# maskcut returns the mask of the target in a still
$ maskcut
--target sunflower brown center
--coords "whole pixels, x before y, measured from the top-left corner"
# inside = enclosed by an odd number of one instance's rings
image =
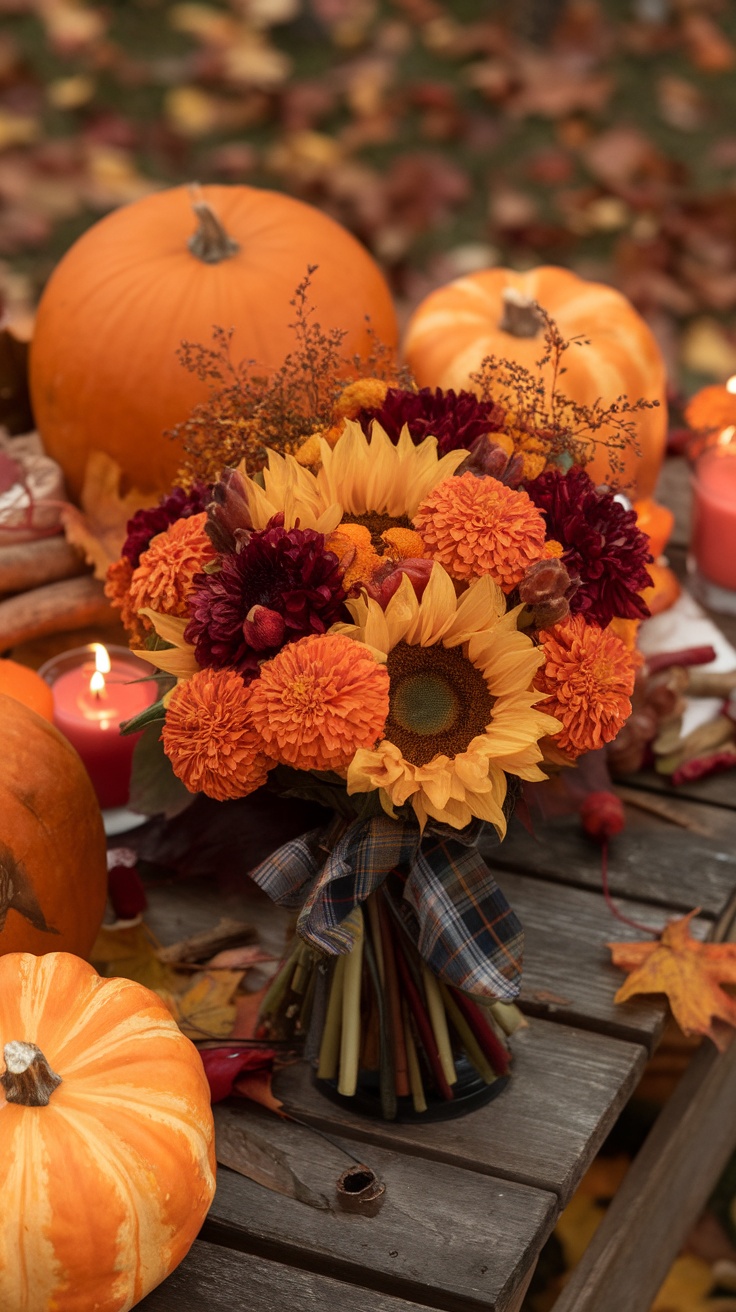
[[[371,544],[378,555],[384,555],[386,544],[382,537],[383,532],[396,528],[406,528],[411,529],[413,526],[409,518],[405,516],[394,517],[386,513],[378,512],[368,512],[361,514],[345,514],[342,522],[359,524],[367,528],[371,535]]]
[[[460,648],[446,648],[441,645],[422,647],[400,643],[388,654],[387,667],[390,678],[390,703],[384,736],[397,746],[406,760],[415,765],[425,765],[437,755],[452,757],[466,750],[472,739],[484,732],[492,717],[493,699],[482,675],[467,659]]]

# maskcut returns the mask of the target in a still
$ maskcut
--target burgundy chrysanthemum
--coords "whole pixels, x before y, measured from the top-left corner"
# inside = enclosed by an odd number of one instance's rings
[[[572,467],[567,474],[550,469],[525,485],[534,504],[546,515],[548,537],[559,541],[564,549],[562,559],[571,577],[580,579],[580,585],[570,598],[570,610],[604,627],[615,617],[642,619],[649,614],[648,608],[638,593],[652,583],[645,565],[651,560],[648,537],[637,527],[635,511],[624,508],[610,493],[599,493],[589,475],[582,468]]]
[[[204,667],[235,667],[248,679],[258,673],[259,661],[272,656],[286,643],[307,635],[324,633],[335,620],[349,618],[343,608],[345,599],[341,569],[336,554],[325,549],[325,536],[312,530],[285,530],[276,516],[264,531],[253,532],[238,552],[224,555],[218,572],[197,575],[190,603],[191,619],[184,634],[187,641],[195,645],[197,662]]]
[[[187,518],[204,511],[211,496],[212,488],[203,484],[194,484],[190,491],[186,491],[180,487],[176,487],[154,507],[138,510],[126,525],[127,536],[121,552],[134,569],[138,566],[142,554],[149,546],[153,537],[164,531],[172,524],[182,518]]]
[[[472,392],[423,388],[417,392],[389,387],[381,407],[361,410],[358,418],[365,433],[369,438],[373,419],[377,420],[394,443],[398,442],[402,428],[406,424],[415,444],[419,444],[428,436],[437,437],[440,456],[457,449],[470,448],[476,437],[503,429],[504,412],[495,402],[479,400]]]

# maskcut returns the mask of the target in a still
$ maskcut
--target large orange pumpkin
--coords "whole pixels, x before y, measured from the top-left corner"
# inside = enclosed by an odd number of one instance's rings
[[[106,842],[101,814],[92,784],[76,751],[54,727],[16,699],[0,694],[0,725],[2,729],[2,751],[0,755],[0,954],[22,950],[41,954],[65,949],[85,957],[90,952],[103,918],[107,893]]]
[[[640,498],[652,495],[664,454],[667,424],[665,363],[650,329],[622,294],[604,285],[585,281],[567,270],[549,266],[521,273],[497,267],[462,277],[433,292],[420,304],[409,322],[404,347],[406,361],[420,386],[465,389],[485,358],[492,355],[512,360],[533,370],[544,352],[543,327],[530,305],[536,301],[556,321],[564,338],[583,337],[591,344],[567,350],[559,389],[577,403],[589,405],[601,398],[605,406],[625,394],[632,403],[641,398],[659,403],[658,408],[643,411],[636,418],[641,456],[631,449],[623,454],[625,466],[620,483]],[[610,474],[606,453],[597,454],[587,468],[593,478],[602,481]]]
[[[16,952],[0,959],[0,1040],[5,1070],[0,1077],[0,1307],[12,1312],[127,1312],[176,1267],[194,1241],[214,1195],[215,1167],[209,1090],[199,1055],[157,996],[132,980],[100,978],[92,968],[69,953],[54,953],[41,957]]]
[[[31,352],[31,389],[34,414],[47,450],[62,466],[72,495],[79,495],[88,453],[98,448],[117,460],[132,484],[144,491],[167,491],[180,463],[181,449],[164,433],[186,418],[208,394],[208,383],[185,370],[175,355],[183,340],[210,346],[213,326],[234,330],[232,361],[254,361],[257,374],[275,372],[295,345],[293,297],[309,266],[315,265],[308,302],[323,330],[345,329],[344,357],[370,356],[375,338],[393,350],[398,338],[390,292],[376,264],[357,240],[327,215],[290,197],[244,186],[208,186],[197,203],[199,224],[186,186],[150,195],[107,216],[80,237],[56,268],[40,302]]]

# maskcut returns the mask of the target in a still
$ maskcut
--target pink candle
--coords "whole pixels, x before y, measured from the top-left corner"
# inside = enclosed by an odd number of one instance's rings
[[[54,702],[54,723],[75,747],[88,771],[103,810],[125,806],[128,802],[133,750],[140,735],[120,735],[120,725],[149,707],[157,698],[157,686],[153,681],[137,682],[153,672],[150,666],[123,648],[91,644],[66,653],[46,663],[39,672],[52,687]]]
[[[705,579],[723,589],[736,591],[736,443],[730,442],[724,445],[717,445],[706,450],[697,463],[693,480],[693,518],[691,542],[691,553],[698,570]]]

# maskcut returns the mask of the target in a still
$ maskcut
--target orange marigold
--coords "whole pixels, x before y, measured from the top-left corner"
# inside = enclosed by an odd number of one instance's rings
[[[265,782],[268,771],[277,763],[265,754],[261,737],[253,723],[250,712],[251,690],[232,669],[203,669],[175,689],[170,700],[162,733],[164,749],[172,764],[174,772],[191,792],[203,792],[208,796],[221,801],[242,797],[254,791]]]
[[[131,637],[138,645],[143,646],[147,632],[151,629],[150,622],[144,617],[140,617],[131,602],[130,589],[133,573],[131,562],[126,557],[122,556],[108,567],[104,588],[105,593],[113,608],[119,610],[122,623]]]
[[[586,751],[598,749],[614,738],[631,713],[630,696],[634,688],[635,659],[622,640],[609,629],[586,623],[582,615],[578,614],[548,630],[541,631],[539,637],[545,656],[545,662],[536,677],[534,686],[548,695],[538,708],[560,719],[564,728],[552,738],[555,745],[573,760]]]
[[[529,566],[542,558],[545,545],[545,526],[543,518],[525,491],[511,489],[492,477],[479,478],[470,472],[442,481],[421,503],[413,521],[422,536],[427,552],[440,562],[452,577],[461,581],[488,574],[507,594],[520,582]]]
[[[141,554],[140,563],[133,572],[129,591],[130,605],[136,612],[148,606],[159,613],[178,616],[188,616],[188,599],[195,575],[202,572],[205,565],[215,559],[217,554],[205,531],[206,511],[175,522],[166,530],[153,538],[147,550]]]
[[[366,647],[340,634],[309,635],[283,649],[261,667],[260,677],[251,684],[250,711],[254,724],[269,749],[279,761],[304,770],[345,770],[359,748],[373,748],[382,733],[389,709],[389,676],[385,666],[379,663]]]

